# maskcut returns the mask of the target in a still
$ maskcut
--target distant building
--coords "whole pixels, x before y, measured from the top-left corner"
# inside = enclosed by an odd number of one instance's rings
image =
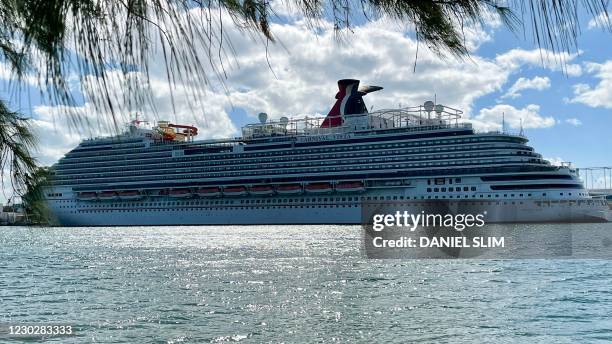
[[[0,225],[10,225],[24,222],[24,214],[23,207],[21,204],[2,206],[0,203]]]

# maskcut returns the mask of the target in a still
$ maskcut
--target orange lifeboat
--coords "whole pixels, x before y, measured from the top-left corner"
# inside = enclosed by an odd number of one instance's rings
[[[180,188],[176,189],[173,189],[168,192],[168,194],[170,197],[177,198],[188,198],[192,197],[193,194],[192,194],[190,189],[186,188]]]
[[[221,195],[221,189],[218,187],[210,187],[208,188],[200,188],[196,190],[196,194],[201,197],[217,197]]]
[[[277,186],[276,191],[279,194],[301,194],[303,190],[302,189],[301,185],[297,184],[283,184],[285,185],[281,185]]]
[[[98,198],[101,200],[114,200],[118,198],[118,196],[116,192],[112,191],[103,191],[98,194]]]
[[[96,192],[81,192],[77,194],[77,199],[82,200],[94,200],[98,197],[97,196]]]
[[[327,193],[332,192],[333,189],[331,184],[327,182],[322,182],[320,183],[311,183],[306,185],[305,188],[306,192],[311,193]]]
[[[274,193],[274,188],[270,185],[255,185],[257,186],[252,186],[250,189],[251,194],[260,196],[265,195],[270,195]]]
[[[242,186],[228,186],[230,187],[226,187],[223,189],[223,193],[227,196],[242,196],[247,195],[248,191],[247,193],[246,187]]]
[[[359,181],[348,181],[344,182],[341,182],[336,185],[336,190],[339,192],[362,192],[366,190],[366,189],[363,182]]]
[[[120,191],[118,194],[120,199],[125,200],[137,200],[142,198],[142,196],[139,191],[135,190],[128,190],[124,191]]]

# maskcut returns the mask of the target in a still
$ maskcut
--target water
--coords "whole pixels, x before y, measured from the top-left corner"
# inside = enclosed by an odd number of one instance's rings
[[[72,324],[77,329],[77,336],[52,339],[47,342],[151,343],[238,342],[430,342],[470,343],[479,341],[535,343],[611,342],[612,337],[612,263],[608,260],[366,260],[360,254],[360,228],[356,226],[229,226],[223,227],[35,228],[0,227],[0,323],[48,322]],[[595,230],[612,230],[610,224],[580,225]]]

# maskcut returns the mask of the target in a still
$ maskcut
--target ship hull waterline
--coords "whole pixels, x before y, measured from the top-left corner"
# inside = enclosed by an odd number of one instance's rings
[[[69,213],[57,212],[56,223],[62,226],[131,226],[154,225],[243,225],[292,224],[361,224],[364,211],[361,205],[349,205],[337,206],[304,204],[304,205],[265,207],[250,207],[230,206],[216,207],[194,206],[160,207],[140,209],[136,212],[127,208],[109,209],[100,213],[89,213],[85,210]],[[610,221],[609,211],[605,205],[572,205],[555,203],[541,204],[541,202],[525,200],[520,204],[482,205],[478,202],[470,202],[468,208],[470,214],[485,214],[486,223],[589,223]],[[418,214],[423,210],[422,201],[413,205],[409,203],[395,208]]]

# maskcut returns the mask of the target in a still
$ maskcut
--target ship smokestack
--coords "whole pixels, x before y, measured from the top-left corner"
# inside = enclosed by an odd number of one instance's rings
[[[337,99],[327,116],[321,125],[322,128],[327,127],[334,127],[342,125],[344,115],[357,114],[362,114],[368,112],[362,96],[368,93],[382,89],[382,87],[374,86],[367,86],[360,89],[359,87],[360,81],[355,79],[342,79],[338,81],[338,86],[339,90],[335,97]]]

